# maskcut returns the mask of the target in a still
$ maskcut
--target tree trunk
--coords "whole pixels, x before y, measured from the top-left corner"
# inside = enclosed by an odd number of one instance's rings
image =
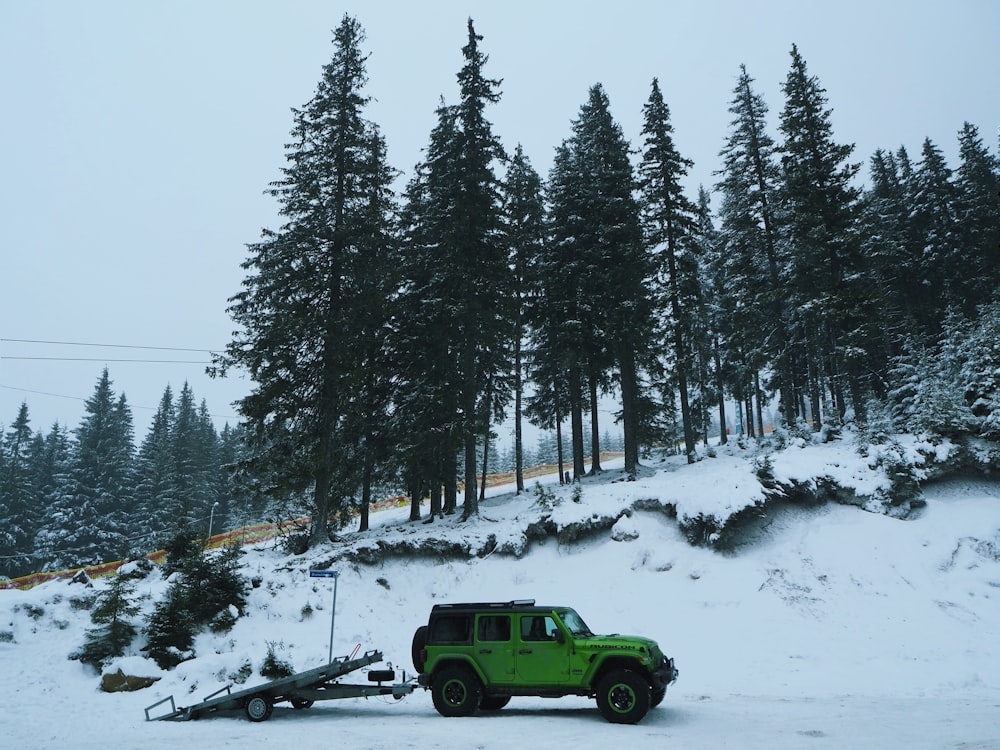
[[[485,495],[488,467],[488,456],[490,444],[490,434],[489,421],[487,420],[484,433],[483,446],[483,454],[481,480],[479,491],[479,500],[482,501],[485,499]]]
[[[442,486],[439,481],[435,480],[430,483],[429,502],[430,505],[429,516],[425,523],[432,523],[436,515],[441,515],[442,503]]]
[[[557,395],[555,401],[555,420],[557,451],[557,462],[559,477],[559,483],[564,485],[564,460],[562,440],[562,415],[559,400]]]
[[[409,521],[419,521],[421,516],[420,505],[422,497],[421,484],[420,480],[412,480],[410,488],[410,510]]]
[[[637,415],[638,388],[635,364],[631,351],[624,352],[619,356],[620,364],[622,407],[622,418],[624,434],[624,469],[629,479],[635,481],[639,464],[639,449],[637,433],[638,420]]]
[[[720,433],[720,445],[725,445],[728,441],[724,391],[722,374],[721,357],[719,351],[718,340],[713,340],[713,350],[716,378],[716,387],[718,394],[719,401],[718,405],[719,409]]]
[[[579,481],[585,474],[583,443],[582,396],[582,386],[579,372],[575,367],[570,370],[569,379],[569,386],[571,421],[571,429],[573,460],[573,481]]]
[[[369,530],[369,517],[371,497],[371,488],[374,459],[370,450],[365,450],[364,467],[362,487],[362,496],[360,512],[359,528],[359,532],[365,532]]]
[[[515,463],[516,494],[522,494],[525,490],[524,480],[523,451],[522,410],[523,381],[522,372],[522,357],[520,335],[515,338],[515,402],[514,409],[515,431],[515,441],[514,445]]]
[[[457,509],[457,456],[450,453],[444,462],[445,475],[444,476],[444,498],[443,509],[444,515],[451,515],[455,513]]]
[[[602,471],[600,463],[600,445],[599,426],[598,393],[597,378],[592,375],[589,379],[590,411],[591,413],[591,452],[592,460],[589,475],[596,475]]]

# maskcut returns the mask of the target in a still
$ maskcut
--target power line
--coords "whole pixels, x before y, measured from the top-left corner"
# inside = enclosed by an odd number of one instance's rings
[[[0,359],[6,359],[29,360],[33,362],[137,362],[145,364],[196,365],[208,365],[213,364],[202,359],[109,359],[105,357],[9,357],[5,355],[0,355]],[[186,350],[181,351],[200,351],[196,349]]]
[[[20,392],[66,399],[83,402],[88,400],[80,397],[28,389],[0,384],[0,389],[3,389]],[[159,407],[144,406],[128,403],[129,408],[133,410],[139,409],[149,411],[156,411]],[[216,414],[210,412],[209,417],[224,419],[239,419],[238,415]]]
[[[76,346],[149,350],[170,351],[198,352],[207,353],[215,353],[214,350],[207,349],[185,348],[154,346],[130,345],[77,342],[38,340],[6,338],[0,338],[0,342],[5,343],[17,343],[40,344],[67,346]]]

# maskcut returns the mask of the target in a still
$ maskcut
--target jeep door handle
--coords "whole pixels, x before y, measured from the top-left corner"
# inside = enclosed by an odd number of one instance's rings
[[[479,653],[482,654],[491,654],[493,653],[492,649],[480,649]]]
[[[533,650],[529,649],[523,649],[519,650],[519,655],[524,655],[533,653]]]

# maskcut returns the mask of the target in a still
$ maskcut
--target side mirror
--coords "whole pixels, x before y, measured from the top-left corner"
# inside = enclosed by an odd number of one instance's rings
[[[562,630],[556,629],[553,634],[556,641],[560,644],[564,644],[566,640],[565,635]]]

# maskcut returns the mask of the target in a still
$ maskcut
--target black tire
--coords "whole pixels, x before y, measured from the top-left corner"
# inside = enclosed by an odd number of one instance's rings
[[[653,708],[659,705],[663,700],[665,696],[666,692],[666,687],[661,687],[652,691],[651,695],[650,708]]]
[[[597,704],[604,718],[610,722],[622,724],[636,724],[644,717],[650,708],[651,698],[651,688],[645,678],[634,671],[626,669],[616,669],[607,673],[598,681],[596,695]]]
[[[248,719],[253,722],[260,722],[265,721],[270,718],[273,710],[273,703],[266,695],[258,694],[249,698],[244,705],[245,712]]]
[[[314,701],[309,699],[297,698],[291,698],[290,701],[294,709],[302,710],[310,708],[314,705]]]
[[[415,669],[418,674],[424,672],[425,662],[423,652],[426,645],[428,626],[422,626],[417,628],[414,634],[411,646],[411,651],[412,661]]]
[[[445,667],[435,674],[432,683],[432,697],[435,708],[442,716],[451,717],[468,716],[474,714],[479,707],[482,697],[482,685],[476,676],[469,668],[459,665]]]
[[[502,709],[511,701],[511,695],[502,695],[500,696],[484,696],[481,701],[480,705],[480,709],[484,711],[494,711]]]

